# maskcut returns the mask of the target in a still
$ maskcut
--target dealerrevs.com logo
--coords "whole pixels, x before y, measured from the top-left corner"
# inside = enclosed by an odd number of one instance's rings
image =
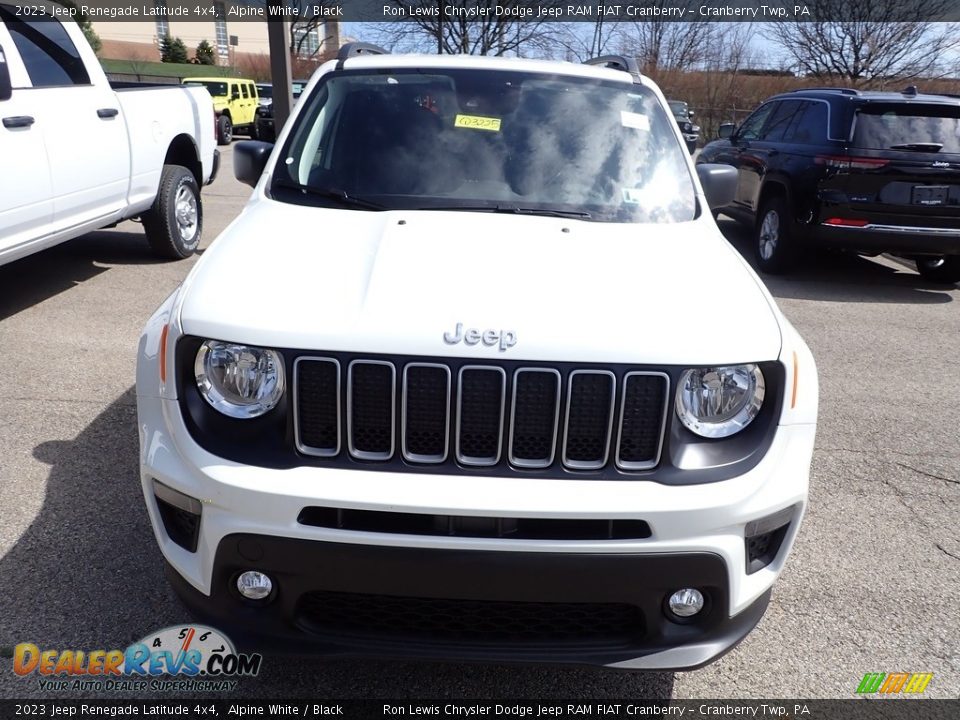
[[[14,648],[13,669],[16,674],[25,677],[37,674],[40,690],[145,691],[229,691],[235,689],[238,677],[252,677],[259,673],[262,655],[237,653],[231,641],[222,633],[213,628],[199,625],[169,626],[147,636],[123,650],[42,650],[33,643],[21,643]]]
[[[859,694],[871,694],[875,693],[888,694],[920,694],[924,692],[933,677],[933,673],[916,673],[897,672],[893,673],[866,673],[855,692]]]

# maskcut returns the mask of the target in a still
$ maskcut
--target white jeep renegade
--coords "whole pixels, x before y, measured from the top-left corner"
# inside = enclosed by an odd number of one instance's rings
[[[392,56],[351,45],[316,72],[275,146],[252,142],[235,145],[235,173],[256,188],[248,204],[151,319],[141,340],[137,380],[142,482],[149,515],[173,585],[190,610],[247,646],[321,654],[588,663],[626,668],[692,668],[709,662],[741,640],[760,621],[805,511],[819,397],[814,358],[749,267],[722,238],[710,209],[730,202],[737,181],[732,167],[693,165],[662,93],[627,60],[607,56],[586,64],[465,57]]]

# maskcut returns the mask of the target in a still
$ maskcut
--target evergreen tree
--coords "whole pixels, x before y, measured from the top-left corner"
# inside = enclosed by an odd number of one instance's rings
[[[205,65],[214,65],[216,64],[215,60],[214,49],[208,41],[204,39],[198,45],[195,52],[195,59],[198,64]]]
[[[188,63],[188,53],[184,42],[179,37],[171,38],[168,34],[161,42],[160,50],[161,54],[161,61],[167,63]]]

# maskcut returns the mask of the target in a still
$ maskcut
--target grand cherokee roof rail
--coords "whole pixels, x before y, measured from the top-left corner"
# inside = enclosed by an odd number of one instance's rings
[[[379,46],[370,43],[360,42],[352,42],[344,45],[340,48],[337,55],[338,65],[338,69],[341,69],[345,60],[354,57],[362,55],[379,55],[390,54],[388,51]]]
[[[793,93],[808,92],[825,92],[823,91],[835,92],[847,95],[860,95],[860,91],[848,88],[824,87],[813,87],[811,88],[801,88],[789,91]]]
[[[640,76],[639,66],[634,58],[618,55],[609,55],[605,56],[600,56],[587,60],[582,64],[597,65],[622,71],[627,72],[638,80]]]

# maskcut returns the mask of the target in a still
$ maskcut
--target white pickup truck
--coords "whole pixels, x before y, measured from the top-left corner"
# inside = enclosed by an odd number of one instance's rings
[[[0,0],[0,249],[0,265],[55,244],[139,215],[151,246],[161,256],[175,259],[192,255],[200,242],[202,226],[201,186],[212,181],[218,168],[212,101],[205,89],[176,86],[114,90],[76,23],[67,18],[57,19],[63,8],[47,1],[25,5]]]

